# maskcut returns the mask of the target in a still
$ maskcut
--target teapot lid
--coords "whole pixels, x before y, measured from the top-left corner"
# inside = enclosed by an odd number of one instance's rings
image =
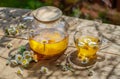
[[[51,6],[46,6],[39,8],[33,11],[33,15],[37,20],[46,22],[53,21],[58,19],[62,16],[62,12],[59,8]]]

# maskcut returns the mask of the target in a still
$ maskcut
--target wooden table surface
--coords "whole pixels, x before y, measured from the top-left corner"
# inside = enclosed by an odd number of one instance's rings
[[[101,55],[105,57],[104,61],[99,62],[95,64],[93,68],[90,69],[94,75],[88,76],[88,70],[79,70],[73,69],[73,72],[69,71],[62,71],[62,69],[56,66],[56,64],[59,60],[59,63],[64,65],[66,61],[65,57],[66,58],[65,53],[66,54],[67,54],[71,51],[77,50],[76,49],[75,47],[74,49],[73,34],[77,28],[83,25],[92,25],[93,23],[93,21],[80,19],[77,18],[64,16],[69,25],[69,44],[68,48],[63,55],[56,60],[53,59],[49,60],[44,60],[37,63],[32,63],[30,66],[30,68],[26,69],[23,70],[23,77],[18,76],[15,72],[17,71],[18,67],[14,67],[6,66],[7,59],[10,52],[18,48],[19,46],[28,44],[28,40],[21,39],[15,38],[4,37],[4,31],[5,27],[12,25],[13,25],[24,22],[23,19],[23,17],[27,16],[31,10],[20,9],[16,9],[10,8],[1,7],[0,10],[0,79],[120,79],[120,26],[113,25],[107,24],[102,24],[99,26],[99,30],[104,37],[110,42],[109,47],[108,47],[104,49],[99,52]],[[40,72],[40,67],[43,66],[48,67],[49,71],[48,74],[41,75]],[[14,46],[10,49],[7,49],[6,46],[8,43],[12,43],[13,45]]]

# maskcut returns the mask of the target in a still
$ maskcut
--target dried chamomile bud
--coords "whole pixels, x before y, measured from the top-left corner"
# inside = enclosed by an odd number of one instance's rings
[[[24,24],[20,23],[18,26],[19,29],[26,29],[28,27]]]
[[[33,59],[35,62],[38,62],[39,59],[37,54],[34,54]]]
[[[61,64],[60,63],[56,63],[56,67],[61,67]]]
[[[15,60],[10,60],[11,65],[14,66],[18,65],[17,61]]]
[[[5,31],[5,35],[9,35],[8,28],[6,28]]]
[[[8,43],[6,46],[9,50],[12,46],[13,47],[12,43]]]
[[[6,32],[7,35],[11,35],[15,36],[18,32],[18,30],[14,27],[9,27],[11,28],[7,28],[5,32]]]
[[[93,71],[89,71],[88,74],[88,76],[93,76]]]
[[[6,65],[7,67],[10,63],[10,60],[7,60]]]
[[[62,71],[68,71],[68,69],[66,65],[61,65]]]
[[[47,67],[42,66],[40,69],[40,72],[44,74],[49,72],[47,71],[49,71]]]

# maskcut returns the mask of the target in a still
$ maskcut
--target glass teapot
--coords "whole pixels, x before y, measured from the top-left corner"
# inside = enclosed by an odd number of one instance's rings
[[[67,31],[68,25],[64,18],[62,16],[62,11],[59,9],[55,7],[51,6],[44,6],[46,7],[42,7],[37,9],[32,12],[33,16],[32,24],[30,25],[32,25],[30,29],[29,30],[29,44],[31,49],[41,57],[41,58],[46,59],[50,58],[54,56],[57,56],[64,53],[65,49],[67,48],[68,42],[68,35]]]

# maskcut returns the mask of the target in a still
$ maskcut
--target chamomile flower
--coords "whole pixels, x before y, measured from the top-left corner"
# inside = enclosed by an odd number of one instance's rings
[[[79,42],[78,45],[79,46],[81,47],[85,45],[85,43],[81,42]]]
[[[33,58],[34,52],[33,51],[30,51],[30,54]]]
[[[6,29],[6,34],[11,35],[15,35],[19,32],[18,31],[15,27],[11,27]]]
[[[95,42],[89,42],[88,45],[92,47],[97,46],[97,43]]]
[[[27,54],[23,56],[24,58],[25,59],[26,59],[30,62],[32,59],[31,55],[29,54]]]
[[[23,75],[23,70],[20,68],[19,68],[16,73],[18,74],[16,75]]]
[[[84,38],[84,42],[87,43],[91,42],[91,39],[89,37],[87,38],[88,37]]]
[[[17,61],[15,60],[10,60],[11,65],[15,66],[18,65]]]
[[[88,45],[94,49],[97,49],[98,48],[98,44],[95,42],[89,42]]]
[[[15,59],[18,63],[22,63],[21,62],[23,58],[22,55],[18,54],[15,55]]]
[[[40,72],[44,74],[44,73],[48,73],[48,68],[43,66],[40,68]]]
[[[28,55],[30,55],[30,51],[24,51],[23,54],[23,56]]]
[[[27,59],[24,59],[21,61],[21,65],[25,67],[29,64],[29,61]]]
[[[87,38],[86,39],[85,37],[84,42],[87,43],[91,42],[91,39]]]

